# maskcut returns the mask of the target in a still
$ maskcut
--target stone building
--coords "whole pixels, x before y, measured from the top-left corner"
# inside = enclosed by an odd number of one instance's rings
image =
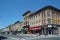
[[[31,11],[27,11],[27,12],[23,14],[24,20],[24,22],[26,25],[30,25],[30,29],[29,27],[30,33],[35,33],[40,32],[40,34],[60,34],[60,9],[58,9],[52,6],[46,6],[33,13]]]
[[[29,17],[27,17],[33,13],[29,10],[23,14],[24,20],[23,22],[24,24],[23,28],[24,32],[22,33],[26,33],[29,32],[29,25],[30,27],[29,22]]]

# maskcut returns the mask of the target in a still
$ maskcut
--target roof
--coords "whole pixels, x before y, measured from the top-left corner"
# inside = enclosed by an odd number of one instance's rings
[[[30,12],[32,11],[29,10],[22,15],[24,16]]]
[[[22,23],[24,22],[17,21],[13,24],[11,25],[14,25],[18,23]]]
[[[42,8],[35,12],[31,15],[29,16],[32,16],[44,10],[48,9],[52,9],[57,11],[60,12],[60,9],[58,9],[52,6],[46,6]]]

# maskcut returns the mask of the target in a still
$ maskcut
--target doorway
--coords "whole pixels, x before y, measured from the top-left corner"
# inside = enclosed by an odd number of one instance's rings
[[[50,30],[48,30],[48,34],[52,34],[52,31]]]

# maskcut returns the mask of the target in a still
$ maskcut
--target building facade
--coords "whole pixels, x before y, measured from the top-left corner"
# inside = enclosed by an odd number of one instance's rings
[[[23,14],[24,19],[24,23],[31,26],[30,27],[30,29],[29,27],[30,33],[35,33],[40,32],[40,34],[60,34],[60,15],[59,17],[60,13],[60,10],[52,6],[47,6],[33,13],[31,11],[27,11],[27,12]]]
[[[23,14],[24,19],[23,24],[24,22],[23,30],[24,32],[23,33],[27,34],[25,33],[29,32],[29,25],[30,27],[29,22],[29,15],[33,14],[32,13],[29,9],[27,12]]]
[[[9,34],[9,29],[10,28],[6,27],[0,30],[2,31],[0,33],[3,34]]]
[[[9,29],[10,33],[14,34],[17,33],[21,33],[21,30],[23,26],[23,22],[18,21],[13,24],[9,26]]]

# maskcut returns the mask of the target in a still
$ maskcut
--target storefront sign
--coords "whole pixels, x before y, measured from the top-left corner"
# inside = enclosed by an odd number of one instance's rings
[[[58,27],[55,25],[53,25],[53,27]]]
[[[30,27],[29,31],[30,30],[40,30],[42,28],[40,27]]]
[[[52,27],[52,25],[48,25],[48,27]]]

